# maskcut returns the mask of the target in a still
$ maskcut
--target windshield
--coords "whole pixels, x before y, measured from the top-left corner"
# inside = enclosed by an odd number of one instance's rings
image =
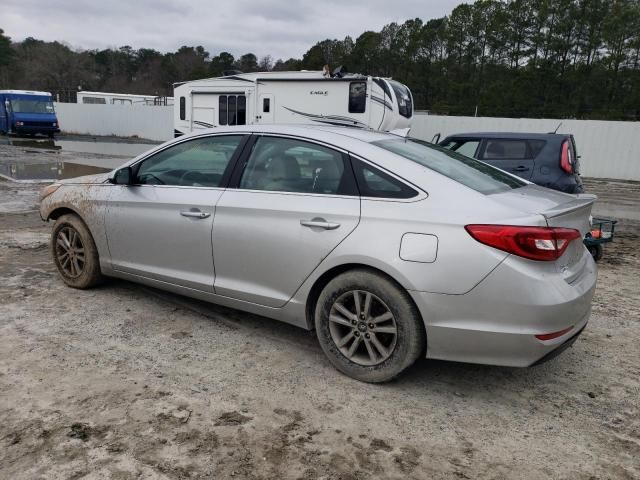
[[[462,155],[447,149],[421,140],[397,138],[377,141],[372,144],[401,156],[439,173],[455,181],[484,194],[498,193],[525,186],[525,182],[485,163]]]
[[[39,99],[17,99],[13,98],[15,99],[11,99],[11,107],[14,113],[54,113],[54,108],[53,104],[51,100]]]
[[[399,110],[399,114],[407,118],[411,118],[413,113],[413,108],[411,94],[408,88],[404,85],[398,82],[393,80],[388,80],[395,93],[398,103]]]

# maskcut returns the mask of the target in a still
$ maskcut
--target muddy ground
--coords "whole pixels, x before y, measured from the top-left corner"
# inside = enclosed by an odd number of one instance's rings
[[[527,370],[422,360],[400,379],[386,385],[368,385],[351,380],[332,369],[311,333],[269,320],[179,297],[123,281],[111,281],[95,290],[77,291],[65,287],[54,270],[47,248],[50,226],[41,222],[35,209],[36,187],[0,181],[0,264],[0,479],[273,479],[462,478],[640,479],[640,222],[622,219],[615,243],[608,247],[601,265],[591,322],[574,347],[550,362]],[[623,182],[591,182],[603,197],[614,190],[640,210],[640,186]],[[616,198],[603,198],[602,204],[618,205]]]

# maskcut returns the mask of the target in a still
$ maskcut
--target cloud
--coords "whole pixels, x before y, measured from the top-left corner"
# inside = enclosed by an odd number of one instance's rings
[[[462,0],[409,0],[392,2],[380,0],[313,0],[272,0],[268,2],[256,0],[191,0],[187,2],[161,0],[113,1],[97,2],[93,0],[53,0],[46,2],[31,0],[3,0],[2,27],[15,42],[31,37],[49,41],[58,40],[77,48],[96,49],[129,45],[135,48],[147,47],[163,51],[174,51],[182,45],[203,45],[213,56],[224,50],[236,56],[252,51],[259,57],[269,54],[276,58],[299,57],[315,43],[326,38],[343,38],[349,34],[355,39],[365,30],[379,30],[386,24],[418,17],[426,20],[448,14]]]

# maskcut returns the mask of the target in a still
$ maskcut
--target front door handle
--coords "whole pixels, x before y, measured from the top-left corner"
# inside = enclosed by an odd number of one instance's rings
[[[180,213],[182,216],[199,219],[203,219],[208,218],[211,214],[208,212],[204,212],[197,210],[193,211],[189,210],[190,211],[181,211]]]
[[[529,170],[529,167],[523,166],[517,166],[519,167],[515,167],[514,170],[515,171],[521,172]]]
[[[332,230],[336,229],[340,227],[340,223],[327,222],[324,218],[315,218],[311,220],[300,220],[300,224],[303,226],[313,228],[319,228],[327,230]]]

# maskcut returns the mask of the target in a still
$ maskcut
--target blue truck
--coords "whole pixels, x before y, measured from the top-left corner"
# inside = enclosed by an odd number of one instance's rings
[[[51,94],[46,92],[15,90],[0,90],[0,134],[32,135],[37,134],[42,134],[52,137],[60,131]]]

